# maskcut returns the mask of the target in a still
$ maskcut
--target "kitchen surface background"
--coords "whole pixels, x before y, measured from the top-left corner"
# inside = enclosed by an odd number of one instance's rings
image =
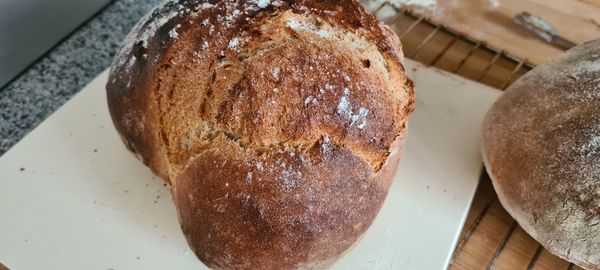
[[[0,90],[0,156],[4,153],[61,106],[101,72],[110,66],[112,59],[120,45],[122,41],[136,22],[162,0],[115,0],[109,4],[93,18],[88,21],[44,56],[39,59],[25,71],[10,83]]]

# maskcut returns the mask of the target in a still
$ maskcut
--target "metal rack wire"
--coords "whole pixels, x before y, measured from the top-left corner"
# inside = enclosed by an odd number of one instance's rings
[[[379,17],[383,10],[392,11],[395,15],[382,18],[395,30],[403,43],[406,56],[432,66],[437,66],[440,62],[450,51],[459,50],[463,52],[462,58],[453,60],[455,67],[450,67],[443,65],[439,67],[453,73],[465,76],[470,79],[482,82],[499,89],[506,89],[514,80],[534,67],[525,59],[519,59],[501,50],[442,25],[434,22],[428,17],[420,15],[412,10],[397,7],[386,0],[371,12]],[[469,63],[472,57],[477,54],[490,55],[489,59],[483,67],[478,68],[478,73],[465,74],[461,72]],[[494,66],[501,62],[505,77],[499,82],[495,80],[489,81],[485,80]],[[447,37],[442,47],[430,45],[440,37]],[[463,46],[456,46],[461,43],[470,47],[465,51]]]
[[[505,89],[516,80],[534,67],[527,59],[519,59],[502,50],[443,25],[433,22],[430,18],[410,9],[400,8],[387,1],[385,1],[370,11],[384,21],[397,33],[403,43],[405,55],[412,59],[482,83],[501,90]],[[487,193],[491,195],[481,199],[480,206],[471,210],[455,252],[455,256],[471,238],[481,221],[488,213],[492,205],[498,203],[498,199],[489,183],[489,176],[482,169],[481,183],[478,192],[487,192],[480,189],[488,189]],[[495,248],[494,254],[480,268],[494,269],[496,263],[518,226],[517,222],[511,219],[510,225]],[[536,242],[537,246],[527,265],[527,269],[534,269],[544,248]],[[461,267],[451,264],[449,269],[458,269]],[[567,269],[574,269],[574,264],[568,264]],[[368,0],[362,2],[367,5]]]

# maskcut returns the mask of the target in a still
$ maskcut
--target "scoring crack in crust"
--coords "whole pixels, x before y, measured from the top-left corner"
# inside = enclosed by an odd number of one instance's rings
[[[209,66],[209,70],[213,77],[205,80],[209,87],[204,87],[210,90],[199,106],[203,111],[209,103],[213,113],[221,117],[222,112],[215,108],[231,101],[231,93],[223,93],[224,87],[221,87],[221,96],[215,97],[215,86],[214,81],[216,72],[222,71],[235,73],[238,79],[230,83],[228,87],[236,87],[243,80],[248,80],[245,70],[247,63],[269,52],[293,45],[305,46],[310,45],[323,45],[322,40],[315,39],[315,35],[331,35],[330,48],[349,38],[356,44],[363,44],[361,50],[375,52],[379,55],[367,55],[370,66],[375,68],[380,67],[383,74],[391,85],[381,85],[390,91],[399,100],[408,100],[407,104],[400,104],[396,110],[401,109],[404,113],[392,113],[399,116],[388,120],[389,126],[380,128],[395,130],[392,141],[388,139],[377,151],[377,157],[373,157],[372,150],[364,149],[363,145],[368,145],[369,143],[348,144],[346,136],[352,131],[348,127],[348,122],[344,123],[344,129],[338,130],[330,130],[319,128],[319,133],[342,133],[331,138],[340,146],[347,146],[367,160],[375,171],[379,169],[389,154],[386,150],[394,139],[400,135],[404,127],[398,127],[399,123],[403,123],[408,112],[412,111],[414,97],[408,98],[413,94],[412,83],[407,79],[392,78],[393,67],[403,69],[400,61],[396,61],[397,53],[377,52],[377,45],[364,36],[362,32],[355,29],[332,30],[337,21],[330,21],[331,18],[323,18],[316,15],[311,15],[292,13],[297,11],[283,9],[280,11],[260,11],[248,15],[249,21],[254,23],[245,23],[246,19],[239,19],[243,23],[237,28],[244,29],[242,35],[230,35],[219,40],[220,46],[212,44],[214,39],[210,45],[222,48],[224,52],[214,58]],[[174,157],[174,152],[180,151],[173,144],[180,144],[178,140],[169,140],[173,131],[166,128],[165,124],[174,120],[168,117],[168,112],[173,106],[171,96],[166,101],[160,96],[173,95],[173,91],[178,91],[176,79],[179,75],[178,72],[169,72],[172,67],[182,68],[172,63],[183,58],[181,52],[189,52],[189,45],[178,46],[178,44],[187,43],[186,35],[191,36],[189,40],[197,41],[198,37],[193,35],[195,31],[188,26],[172,23],[174,28],[179,31],[177,39],[169,41],[159,47],[159,52],[169,56],[168,60],[154,60],[162,63],[163,69],[154,76],[158,78],[155,94],[160,110],[158,114],[161,125],[159,137],[161,138],[163,149],[169,161],[168,178],[172,178],[183,168],[181,164],[186,160],[197,153],[189,153],[181,157]],[[274,27],[265,31],[280,31],[278,39],[262,40],[251,48],[244,48],[240,51],[225,47],[234,39],[247,39],[244,45],[257,39],[248,35],[264,34],[265,26],[260,24],[267,19],[271,20],[271,26],[277,23],[282,24],[287,24],[287,27]],[[213,125],[226,134],[233,134],[242,143],[248,143],[256,147],[268,148],[272,145],[280,145],[287,146],[287,142],[293,145],[312,145],[320,140],[323,136],[313,136],[307,139],[312,142],[294,143],[298,139],[284,138],[266,145],[256,144],[242,132],[226,128],[221,125]],[[219,63],[227,63],[238,67],[236,71],[227,70],[227,65],[221,67]],[[214,116],[210,115],[201,121],[215,122]],[[379,31],[390,31],[384,25]],[[335,87],[342,87],[343,82],[334,84]],[[283,59],[290,60],[288,55],[282,55]],[[311,115],[311,111],[305,110],[306,115]],[[316,31],[320,27],[325,30]],[[273,17],[280,17],[282,21]],[[239,125],[233,129],[240,129]],[[184,133],[177,136],[184,137]],[[291,21],[296,24],[291,26]],[[356,116],[351,113],[351,118]],[[171,83],[165,85],[165,81]],[[183,59],[189,57],[184,55]],[[396,80],[401,82],[395,84]],[[179,49],[179,52],[172,52]],[[347,48],[351,50],[357,48]],[[369,111],[373,117],[373,112]]]
[[[219,126],[213,122],[201,122],[203,132],[197,136],[204,138],[208,140],[199,140],[200,150],[195,152],[192,157],[188,158],[187,164],[181,167],[181,171],[186,170],[194,161],[199,156],[211,145],[214,140],[221,136],[225,139],[235,144],[241,149],[248,151],[247,145],[252,145],[250,138]],[[323,130],[319,133],[325,135],[319,136],[307,143],[290,140],[277,141],[271,144],[259,146],[253,144],[257,156],[268,155],[285,150],[294,149],[299,153],[305,155],[309,154],[309,150],[322,144],[325,139],[330,140],[333,146],[340,149],[344,148],[344,136],[339,140],[335,137],[330,136]],[[228,62],[230,59],[224,58],[214,61],[211,65],[211,73],[213,78],[217,75],[215,66],[222,66],[218,63]],[[382,160],[372,166],[374,172],[378,172],[391,152],[386,152]],[[279,46],[267,48],[261,48],[259,53],[245,53],[251,55],[258,55],[266,53],[271,50],[277,49],[285,46],[285,44]],[[201,102],[202,112],[209,103],[216,101],[210,99],[213,95],[209,95]],[[241,57],[237,59],[241,65],[240,74],[244,74],[244,62],[253,57]],[[212,79],[208,89],[213,89],[216,80]],[[406,87],[412,88],[412,82],[408,80]],[[358,156],[367,163],[370,162],[362,155]],[[398,137],[403,134],[399,133],[394,137],[393,141],[396,141]],[[164,140],[165,145],[168,145],[168,141]],[[190,147],[187,144],[181,148]],[[241,81],[241,77],[234,85]],[[221,107],[214,104],[210,106]],[[221,104],[227,102],[222,100]],[[404,132],[405,127],[401,128]],[[217,118],[213,116],[209,118]]]

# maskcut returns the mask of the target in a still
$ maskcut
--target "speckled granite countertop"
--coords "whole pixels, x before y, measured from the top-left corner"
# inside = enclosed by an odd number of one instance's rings
[[[51,51],[47,55],[40,59],[11,83],[0,90],[0,156],[4,153],[65,103],[88,83],[109,66],[115,53],[122,41],[136,22],[162,0],[114,0],[99,13]]]

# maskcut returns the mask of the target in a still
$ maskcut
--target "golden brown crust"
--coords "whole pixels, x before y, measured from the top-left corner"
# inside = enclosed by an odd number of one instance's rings
[[[396,168],[399,152],[406,131],[405,122],[414,105],[414,89],[404,73],[400,41],[389,29],[366,12],[353,0],[331,1],[183,1],[167,2],[135,29],[115,60],[107,88],[109,107],[116,127],[126,143],[153,171],[171,183],[183,230],[196,254],[210,267],[245,269],[257,266],[262,269],[319,267],[330,263],[352,245],[368,227],[383,203]]]
[[[502,203],[507,210],[523,228],[551,252],[588,269],[600,269],[600,222],[600,58],[600,39],[571,50],[563,56],[530,72],[513,85],[493,107],[486,117],[483,134],[483,155],[486,166]]]
[[[259,156],[247,152],[222,137],[215,146],[203,152],[176,180],[177,184],[174,188],[174,195],[179,211],[183,231],[190,241],[195,252],[212,269],[323,269],[328,266],[362,236],[375,217],[386,196],[398,163],[400,143],[396,145],[395,153],[384,167],[382,173],[373,173],[365,162],[346,149],[336,147],[329,142],[324,142],[305,153],[299,153],[292,149],[287,149],[280,152]]]

